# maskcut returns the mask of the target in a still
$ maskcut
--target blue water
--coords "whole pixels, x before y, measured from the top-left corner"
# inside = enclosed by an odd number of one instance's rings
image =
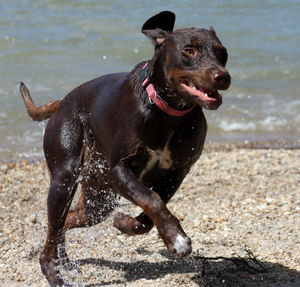
[[[223,93],[224,103],[218,111],[206,111],[209,127],[208,138],[215,141],[240,140],[300,140],[300,20],[300,1],[262,1],[175,1],[126,1],[8,0],[3,0],[0,6],[0,159],[39,156],[41,155],[43,124],[33,123],[27,116],[18,91],[18,83],[23,80],[29,87],[33,98],[39,105],[62,97],[79,84],[106,73],[131,70],[138,62],[151,57],[153,50],[151,43],[140,31],[141,26],[148,17],[163,10],[172,10],[177,16],[175,28],[192,27],[207,28],[212,25],[229,52],[228,68],[233,78],[231,88]]]

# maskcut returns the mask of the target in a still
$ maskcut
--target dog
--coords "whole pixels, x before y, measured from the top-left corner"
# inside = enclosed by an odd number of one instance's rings
[[[69,262],[64,244],[66,231],[73,228],[92,226],[104,220],[115,208],[118,196],[122,196],[141,208],[143,212],[136,217],[118,213],[114,220],[114,226],[123,233],[130,235],[146,234],[155,225],[168,251],[179,258],[189,255],[192,250],[191,241],[182,228],[178,220],[165,206],[177,190],[193,165],[201,155],[207,131],[207,124],[202,109],[217,110],[222,103],[222,95],[217,91],[228,89],[232,80],[225,66],[227,61],[227,52],[212,27],[208,29],[186,28],[173,31],[175,20],[175,14],[169,11],[164,11],[146,20],[141,30],[154,43],[155,51],[152,59],[139,63],[130,73],[117,73],[105,75],[85,83],[76,88],[61,100],[37,108],[33,101],[26,86],[21,82],[20,90],[28,113],[35,121],[49,119],[46,127],[43,145],[45,157],[50,174],[50,186],[47,200],[48,220],[48,231],[45,245],[40,257],[40,263],[42,271],[51,286],[72,286],[63,279],[58,270],[61,265],[68,266]],[[80,200],[74,209],[69,208],[79,183],[81,187]]]

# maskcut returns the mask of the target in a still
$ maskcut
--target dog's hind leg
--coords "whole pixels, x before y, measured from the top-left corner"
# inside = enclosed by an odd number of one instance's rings
[[[101,222],[106,219],[108,215],[112,212],[117,204],[116,195],[109,190],[102,190],[99,188],[90,188],[87,190],[83,190],[81,197],[77,205],[74,209],[70,210],[67,217],[65,222],[64,229],[67,230],[75,228],[88,227],[95,225]]]
[[[50,286],[68,286],[61,277],[58,268],[60,264],[58,248],[59,244],[64,244],[64,224],[75,192],[77,187],[77,183],[78,171],[81,164],[81,157],[83,137],[83,128],[78,119],[74,119],[68,120],[68,118],[57,115],[49,120],[45,133],[44,142],[44,151],[51,177],[50,186],[47,200],[48,218],[48,230],[46,242],[40,258],[41,269],[49,282]]]
[[[92,226],[101,222],[113,211],[117,204],[117,197],[115,193],[113,193],[110,183],[109,167],[106,161],[100,152],[96,150],[95,142],[91,141],[85,141],[85,146],[84,151],[82,168],[80,174],[80,179],[81,191],[80,198],[75,208],[71,209],[66,219],[65,226],[66,230],[79,227],[85,227]]]
[[[65,221],[64,228],[65,231],[75,228],[86,227],[87,225],[87,218],[85,206],[85,200],[83,192],[81,192],[79,201],[75,207],[69,210],[67,217]]]
[[[78,181],[80,182],[81,190],[80,197],[75,207],[70,209],[64,224],[64,231],[75,228],[87,227],[95,225],[106,219],[108,215],[112,212],[118,203],[116,194],[112,192],[109,182],[108,173],[109,169],[107,164],[100,152],[95,152],[95,145],[85,141],[85,145],[83,155],[83,163]],[[59,257],[66,270],[74,269],[78,271],[77,267],[72,264],[68,258],[65,245],[64,238],[63,236],[59,245]]]

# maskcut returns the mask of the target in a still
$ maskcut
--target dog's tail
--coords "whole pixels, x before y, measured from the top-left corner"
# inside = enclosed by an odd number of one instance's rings
[[[42,106],[36,106],[30,95],[29,91],[25,84],[21,82],[20,85],[20,92],[24,102],[28,114],[32,119],[34,121],[41,121],[45,120],[49,118],[59,109],[61,101],[60,100],[51,102]]]

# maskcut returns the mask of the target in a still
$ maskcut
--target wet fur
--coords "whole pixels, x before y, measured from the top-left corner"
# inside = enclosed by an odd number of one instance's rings
[[[29,115],[36,121],[49,118],[44,137],[44,153],[51,177],[47,202],[48,214],[48,234],[40,259],[41,268],[51,286],[72,286],[65,282],[59,272],[59,265],[69,266],[65,245],[65,234],[68,229],[94,225],[105,219],[117,205],[117,196],[122,196],[141,208],[143,212],[136,217],[119,213],[115,218],[114,226],[124,233],[130,235],[145,234],[155,225],[169,252],[179,257],[187,256],[192,251],[190,238],[186,235],[177,219],[168,209],[166,205],[179,187],[193,165],[201,155],[208,127],[201,106],[215,110],[222,102],[205,106],[197,97],[189,95],[180,88],[179,80],[183,77],[188,77],[211,89],[228,89],[231,77],[225,68],[227,53],[213,30],[197,29],[192,28],[172,32],[175,19],[174,13],[165,11],[152,17],[144,23],[142,32],[151,39],[155,46],[155,53],[152,59],[148,61],[147,75],[157,91],[169,105],[176,109],[184,109],[194,107],[189,113],[181,117],[173,117],[166,114],[150,102],[142,84],[141,76],[145,62],[139,64],[129,73],[119,73],[106,75],[83,84],[72,91],[62,100],[38,108],[33,102],[26,86],[21,84],[20,90]],[[177,46],[195,41],[196,38],[203,46],[203,56],[196,54],[194,58],[189,59]],[[77,206],[70,210],[71,202],[79,184],[81,185],[81,195]],[[216,49],[221,49],[224,55],[219,55]]]

